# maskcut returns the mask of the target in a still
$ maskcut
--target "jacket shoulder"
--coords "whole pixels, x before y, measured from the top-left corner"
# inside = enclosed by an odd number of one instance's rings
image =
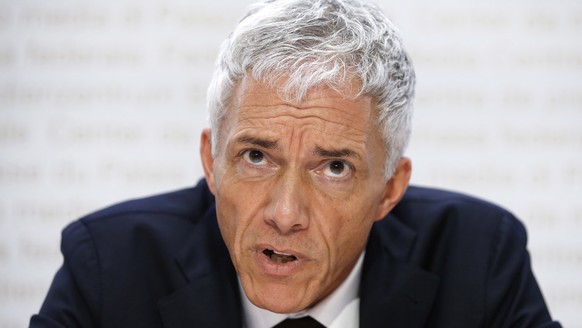
[[[129,216],[133,217],[154,216],[165,216],[174,217],[186,220],[195,221],[210,208],[214,207],[214,199],[207,186],[205,181],[201,180],[196,186],[179,190],[146,197],[125,201],[105,208],[92,213],[81,218],[80,220],[89,225],[99,223],[104,220]]]
[[[63,230],[61,248],[65,258],[77,253],[77,247],[81,244],[89,245],[95,251],[98,262],[102,267],[108,260],[113,267],[128,263],[147,262],[148,257],[168,257],[181,249],[195,231],[208,229],[210,221],[203,219],[214,217],[214,199],[203,180],[194,187],[143,198],[126,201],[95,212],[71,223]],[[140,256],[136,256],[137,251]]]
[[[526,251],[527,235],[524,225],[510,212],[499,206],[475,197],[455,192],[423,187],[410,187],[401,201],[391,213],[389,218],[382,221],[383,229],[387,232],[383,237],[402,235],[406,230],[414,241],[414,245],[408,254],[409,260],[430,271],[453,277],[454,273],[471,271],[471,274],[463,277],[485,281],[487,273],[500,254],[506,251],[500,248],[503,246],[521,254]],[[460,267],[469,269],[455,270]]]
[[[56,296],[47,297],[47,309],[40,312],[49,316],[61,310],[50,311],[48,307],[56,304],[57,296],[65,290],[73,292],[82,300],[76,303],[86,305],[75,313],[91,313],[89,321],[100,319],[102,326],[112,326],[114,321],[119,326],[149,326],[142,322],[157,322],[156,302],[184,285],[187,281],[181,268],[176,262],[186,248],[209,250],[210,238],[217,230],[214,218],[214,198],[202,180],[194,187],[143,198],[126,201],[97,211],[71,223],[63,230],[61,248],[64,258],[64,264],[60,271],[63,278],[55,279],[59,283],[53,283]],[[205,271],[209,265],[201,260],[195,267]],[[139,306],[129,300],[140,300]]]
[[[508,212],[500,206],[468,194],[442,189],[417,186],[410,186],[399,204],[404,206],[423,203],[429,206],[445,207],[450,206],[473,208],[495,212]]]
[[[453,225],[459,228],[465,228],[468,232],[481,233],[488,232],[492,233],[502,225],[509,225],[514,234],[525,242],[526,232],[523,225],[511,212],[500,206],[482,199],[462,193],[439,189],[415,186],[410,186],[407,191],[392,213],[406,225],[418,231],[425,230],[432,227],[439,226]]]
[[[506,327],[512,326],[533,327],[551,322],[545,303],[533,276],[526,247],[527,237],[525,227],[516,217],[502,207],[474,197],[455,192],[423,187],[410,187],[401,201],[393,211],[392,216],[382,221],[388,237],[393,240],[407,232],[413,246],[405,248],[393,241],[388,242],[389,247],[395,255],[405,249],[407,262],[439,277],[439,287],[434,304],[431,320],[435,326],[452,327],[451,322],[463,322],[463,326]],[[561,327],[556,322],[547,327]],[[526,317],[522,313],[532,313]]]

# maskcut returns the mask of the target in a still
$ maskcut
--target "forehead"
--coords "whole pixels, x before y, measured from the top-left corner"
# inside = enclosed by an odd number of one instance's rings
[[[312,88],[302,100],[289,99],[281,95],[281,88],[268,86],[251,78],[246,77],[239,83],[233,96],[229,112],[226,118],[230,127],[245,128],[258,124],[278,125],[278,129],[285,127],[290,128],[314,125],[322,132],[328,132],[352,134],[374,132],[378,130],[376,123],[376,104],[372,97],[366,96],[356,96],[350,93],[348,88],[344,95],[328,87],[322,87]]]

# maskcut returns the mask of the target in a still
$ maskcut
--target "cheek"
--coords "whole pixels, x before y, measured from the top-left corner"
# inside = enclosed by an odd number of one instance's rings
[[[217,198],[216,208],[217,212],[217,219],[219,226],[220,231],[224,241],[232,256],[234,250],[233,246],[235,242],[235,238],[237,227],[236,213],[234,212],[232,207],[223,200],[221,198],[220,202]]]
[[[327,208],[335,208],[341,210],[332,210],[320,217],[327,218],[321,225],[321,230],[329,247],[331,266],[337,266],[345,265],[345,261],[353,261],[355,256],[359,255],[365,246],[373,221],[374,206],[361,207],[343,203],[335,206],[328,206]]]
[[[222,184],[218,189],[216,196],[216,203],[217,217],[220,229],[224,239],[231,252],[234,251],[232,247],[235,243],[237,232],[239,228],[245,222],[241,222],[240,203],[243,196],[242,195],[238,195],[230,188],[225,188]]]
[[[244,236],[248,230],[257,214],[257,206],[258,202],[257,197],[252,196],[254,193],[237,184],[227,182],[218,188],[216,199],[217,216],[220,230],[224,240],[232,255],[239,256],[242,251]]]

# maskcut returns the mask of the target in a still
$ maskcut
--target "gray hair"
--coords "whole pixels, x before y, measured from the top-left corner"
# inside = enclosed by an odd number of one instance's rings
[[[235,87],[249,73],[254,79],[273,87],[283,79],[282,95],[288,99],[292,97],[299,101],[306,96],[310,88],[325,85],[347,97],[348,91],[352,94],[370,96],[377,101],[378,113],[378,125],[381,130],[386,149],[385,172],[386,179],[391,177],[406,148],[409,138],[414,94],[415,76],[411,60],[403,46],[397,30],[377,6],[353,0],[268,0],[253,5],[221,46],[212,81],[208,90],[208,105],[212,130],[213,156],[217,156],[219,131]],[[350,82],[355,78],[358,82],[359,90],[350,90]]]

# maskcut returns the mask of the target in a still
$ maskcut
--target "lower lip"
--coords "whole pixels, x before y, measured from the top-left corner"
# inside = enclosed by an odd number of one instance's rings
[[[283,263],[278,263],[273,261],[267,256],[261,252],[256,252],[257,256],[257,261],[259,266],[265,274],[275,277],[279,278],[283,278],[291,276],[295,274],[301,270],[303,263],[300,259]]]

